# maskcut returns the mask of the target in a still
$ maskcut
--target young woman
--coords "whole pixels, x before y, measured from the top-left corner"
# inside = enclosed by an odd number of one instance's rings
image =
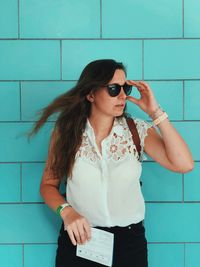
[[[190,152],[185,142],[170,122],[167,113],[162,110],[158,104],[151,89],[147,83],[140,81],[126,80],[126,72],[123,64],[109,59],[92,61],[85,67],[75,87],[57,98],[48,106],[44,109],[40,119],[35,126],[32,133],[36,133],[45,122],[49,116],[55,112],[59,112],[51,138],[48,157],[41,183],[41,194],[48,206],[59,213],[63,221],[58,240],[58,245],[56,259],[56,267],[104,266],[101,264],[76,256],[76,245],[88,242],[91,238],[91,227],[98,228],[114,234],[113,267],[147,267],[147,244],[143,222],[145,215],[144,201],[140,187],[140,178],[142,166],[142,161],[144,152],[161,165],[174,172],[186,173],[193,169],[193,160]],[[130,101],[138,106],[152,118],[152,124],[140,119],[133,118],[140,139],[141,153],[140,156],[133,141],[131,132],[127,124],[126,101]],[[66,197],[62,196],[58,190],[62,179],[66,180]],[[136,87],[141,96],[139,100],[130,96],[132,86]]]

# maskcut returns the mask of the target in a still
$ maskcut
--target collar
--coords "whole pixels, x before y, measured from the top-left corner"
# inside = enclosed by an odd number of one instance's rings
[[[125,125],[124,122],[125,118],[122,117],[122,118],[115,117],[112,128],[110,134],[113,133],[111,132],[118,134],[116,135],[121,136],[123,135],[124,125]],[[92,133],[90,134],[94,135],[94,131],[90,123],[89,119],[87,119],[85,131],[88,133]]]

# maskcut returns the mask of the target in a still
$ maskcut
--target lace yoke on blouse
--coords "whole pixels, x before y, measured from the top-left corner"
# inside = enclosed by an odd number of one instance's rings
[[[110,160],[116,163],[122,161],[126,158],[132,154],[137,160],[141,161],[147,159],[144,153],[144,140],[147,135],[147,129],[153,126],[149,123],[141,119],[133,118],[136,125],[139,136],[140,137],[141,153],[140,158],[135,145],[133,142],[131,131],[130,131],[125,118],[116,118],[114,122],[113,127],[108,137],[107,137],[101,142],[105,142],[105,148],[107,160]],[[83,159],[95,165],[101,158],[100,152],[98,154],[98,149],[93,139],[95,139],[94,132],[88,120],[87,124],[86,129],[83,134],[82,139],[82,143],[76,155],[76,159],[81,157]]]

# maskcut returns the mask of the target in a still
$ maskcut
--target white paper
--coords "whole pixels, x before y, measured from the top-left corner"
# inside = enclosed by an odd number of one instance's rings
[[[76,254],[77,256],[108,266],[112,267],[113,254],[114,234],[100,229],[95,228],[91,228],[91,239],[84,244],[82,245],[77,245]]]

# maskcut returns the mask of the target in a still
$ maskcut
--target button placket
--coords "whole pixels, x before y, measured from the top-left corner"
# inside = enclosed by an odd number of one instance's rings
[[[106,154],[106,144],[107,140],[105,138],[102,142],[102,156],[101,160],[102,172],[102,180],[104,187],[104,201],[105,209],[107,216],[107,224],[112,224],[112,223],[109,212],[108,207],[108,195],[107,197],[108,191],[108,181],[107,181],[109,176],[108,165],[108,160]]]

